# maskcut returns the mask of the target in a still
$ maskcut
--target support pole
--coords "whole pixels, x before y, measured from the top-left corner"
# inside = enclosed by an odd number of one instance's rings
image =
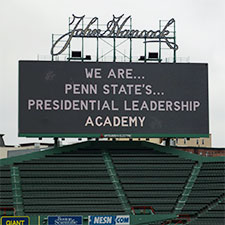
[[[165,145],[169,147],[170,145],[170,138],[166,138],[166,144]]]
[[[161,62],[161,38],[159,38],[159,62]],[[161,19],[159,22],[159,29],[161,32]]]
[[[54,146],[55,148],[59,147],[58,137],[54,137]]]
[[[130,38],[130,62],[132,62],[132,38]],[[130,30],[132,30],[132,19],[130,16]]]
[[[82,48],[81,57],[82,57],[81,61],[83,62],[84,58],[84,38],[82,35]],[[82,20],[82,31],[84,28],[84,17]]]
[[[113,42],[113,62],[116,62],[116,40],[115,35],[114,33]]]
[[[97,47],[96,58],[96,62],[100,61],[99,60],[99,38],[97,35]],[[99,22],[97,18],[97,31],[99,28]],[[99,35],[99,34],[98,33],[98,35]]]
[[[53,48],[54,40],[54,34],[52,34],[52,46]],[[52,53],[51,60],[54,61],[54,57]]]
[[[70,60],[71,56],[71,44],[69,42],[68,51],[68,62]],[[69,33],[70,31],[70,16],[69,19],[69,28],[68,26],[69,29]]]
[[[147,46],[146,39],[145,37],[144,48],[144,61],[146,64],[147,51]]]
[[[175,20],[174,23],[174,44],[176,44],[176,33]],[[173,62],[176,63],[176,51],[174,48],[174,57]]]

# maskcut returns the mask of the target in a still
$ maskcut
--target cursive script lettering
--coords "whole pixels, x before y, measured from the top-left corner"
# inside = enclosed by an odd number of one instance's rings
[[[56,40],[51,49],[51,55],[55,56],[63,53],[69,45],[73,37],[83,37],[106,38],[140,38],[145,39],[143,43],[154,42],[162,42],[166,43],[169,48],[176,50],[178,49],[177,43],[173,42],[174,38],[169,37],[170,32],[168,29],[175,21],[173,18],[169,20],[162,30],[148,30],[128,29],[123,29],[131,17],[131,15],[123,19],[124,14],[118,17],[113,15],[113,19],[108,22],[105,30],[97,29],[90,28],[97,22],[98,18],[96,17],[92,18],[88,24],[84,28],[80,28],[80,25],[85,16],[78,17],[73,14],[73,18],[70,25],[74,25],[72,30],[64,34]],[[54,49],[60,41],[65,38],[67,38],[64,45],[58,52],[54,52]]]

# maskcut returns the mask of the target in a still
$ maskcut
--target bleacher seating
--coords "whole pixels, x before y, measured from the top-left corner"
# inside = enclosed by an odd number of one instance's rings
[[[114,148],[111,144],[105,143],[98,148],[98,142],[89,147],[83,147],[79,149],[75,146],[49,151],[47,150],[45,155],[40,154],[25,160],[16,161],[10,165],[0,167],[0,206],[14,207],[13,202],[13,197],[12,182],[10,167],[19,169],[19,180],[22,193],[22,207],[24,215],[30,216],[67,215],[118,215],[132,213],[132,210],[126,212],[126,208],[150,206],[154,209],[156,215],[162,216],[175,214],[176,208],[188,185],[191,175],[200,162],[190,156],[186,158],[183,154],[172,154],[168,151],[161,150],[161,147],[154,149],[136,145],[132,148],[127,147],[123,148],[119,147]],[[192,220],[188,224],[199,225],[224,225],[225,218],[224,214],[225,180],[225,162],[220,161],[216,162],[203,162],[199,172],[189,195],[188,195],[180,214],[191,216]],[[128,201],[124,204],[124,199]]]
[[[190,224],[193,225],[212,225],[210,224],[217,225],[224,225],[225,223],[225,201],[222,202],[217,205],[217,206],[212,209],[210,209],[205,213],[204,213],[200,216],[194,221]]]
[[[12,190],[11,175],[10,166],[1,166],[0,169],[0,209],[0,215],[5,215],[3,214],[9,215],[13,215],[13,211],[6,211],[2,208],[13,208],[13,195]]]
[[[178,198],[182,193],[193,167],[194,162],[190,160],[185,160],[171,154],[163,153],[152,149],[140,150],[142,149],[124,150],[111,149],[110,152],[117,173],[126,195],[131,206],[152,206],[157,214],[162,213],[172,213]]]
[[[46,215],[50,214],[54,215],[87,214],[120,214],[124,212],[114,189],[113,185],[107,172],[101,152],[97,150],[80,150],[72,152],[49,155],[44,158],[29,161],[17,164],[20,171],[22,191],[23,193],[24,209],[25,215]]]
[[[196,214],[196,215],[202,211],[200,210],[202,210],[210,204],[222,197],[225,193],[225,162],[215,162],[210,163],[203,163],[203,164],[197,178],[186,203],[182,211],[183,214]]]

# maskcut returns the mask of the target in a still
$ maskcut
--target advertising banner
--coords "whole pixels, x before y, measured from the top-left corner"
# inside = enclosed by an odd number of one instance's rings
[[[48,216],[48,225],[81,225],[83,224],[83,220],[82,216]]]
[[[1,225],[30,225],[30,218],[27,216],[2,216],[1,219]]]
[[[130,216],[128,215],[120,215],[115,216],[106,215],[102,216],[89,216],[88,219],[88,224],[91,225],[130,225]]]

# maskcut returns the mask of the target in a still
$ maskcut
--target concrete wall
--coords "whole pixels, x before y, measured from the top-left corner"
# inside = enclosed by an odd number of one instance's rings
[[[0,159],[21,155],[28,154],[28,153],[37,152],[41,150],[42,149],[50,147],[47,145],[42,145],[39,147],[40,146],[30,145],[32,146],[16,147],[0,147]]]

